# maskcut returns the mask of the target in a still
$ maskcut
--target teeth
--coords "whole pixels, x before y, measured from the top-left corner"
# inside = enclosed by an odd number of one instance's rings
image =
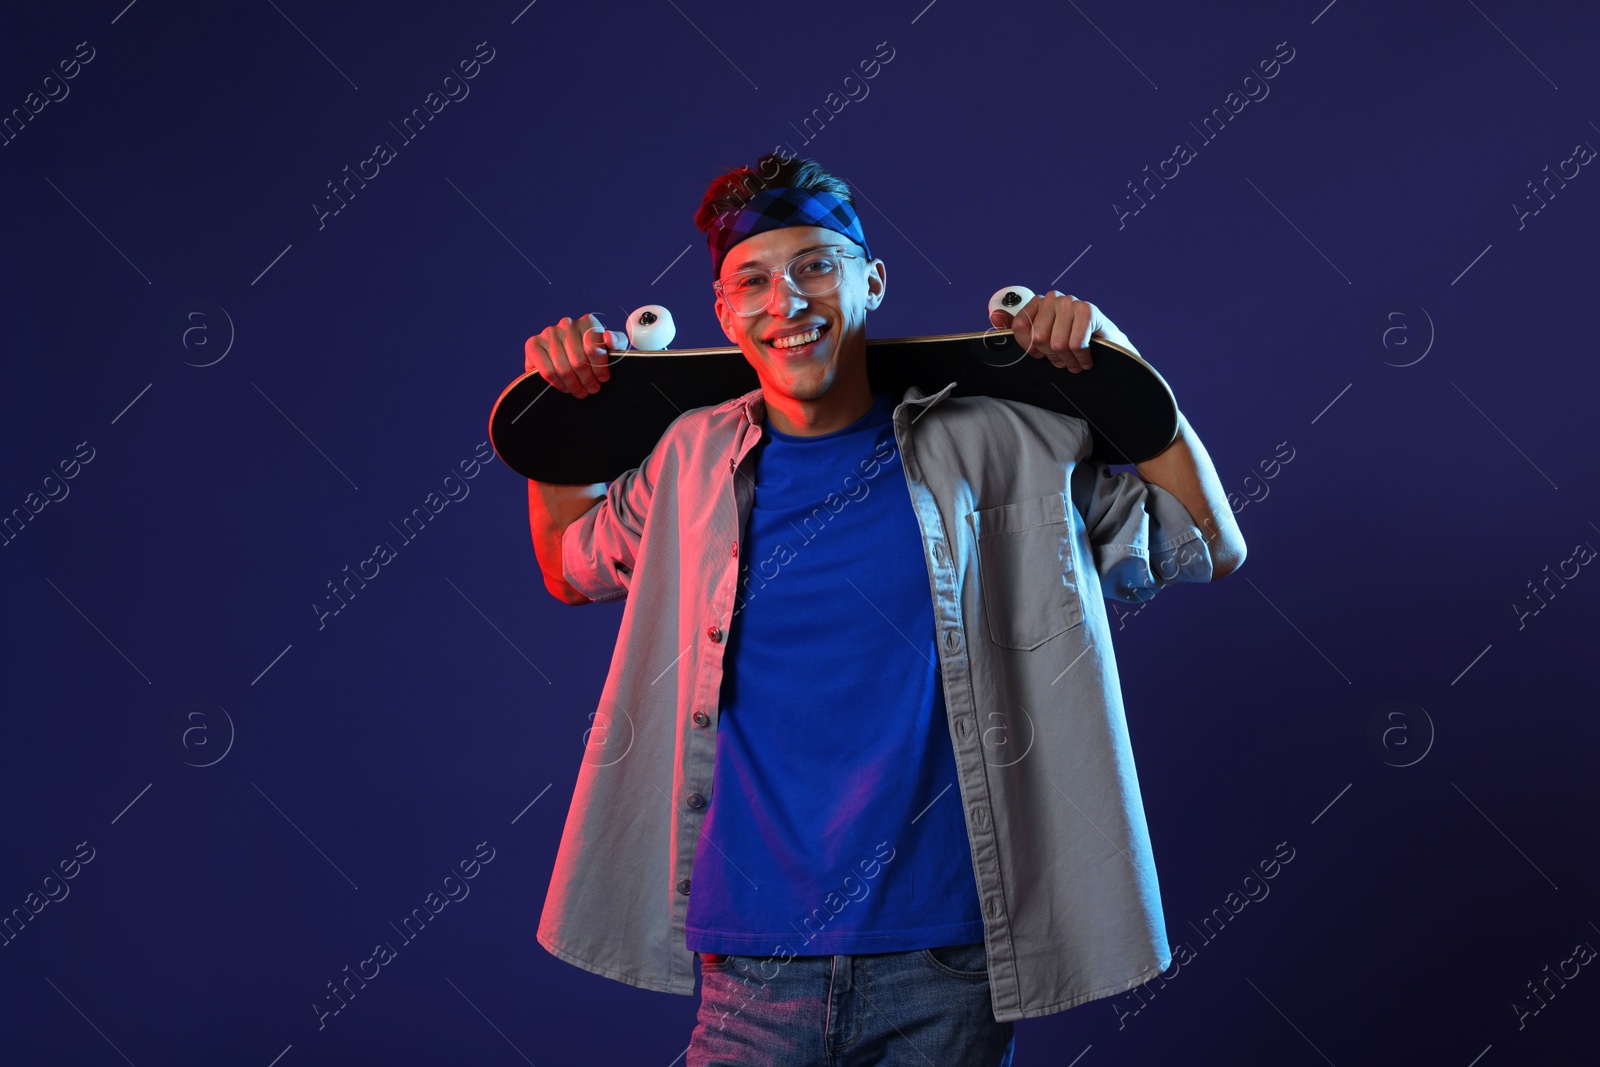
[[[817,340],[820,335],[820,328],[813,328],[810,332],[777,339],[771,342],[772,347],[779,348],[790,348]]]

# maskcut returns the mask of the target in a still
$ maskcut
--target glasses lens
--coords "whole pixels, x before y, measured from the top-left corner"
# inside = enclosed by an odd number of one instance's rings
[[[824,249],[803,255],[790,264],[790,276],[801,293],[807,295],[823,295],[837,289],[841,280],[842,261],[832,249]]]
[[[722,281],[723,293],[728,304],[735,313],[743,315],[752,314],[762,309],[769,301],[771,278],[768,272],[760,270],[737,271]]]

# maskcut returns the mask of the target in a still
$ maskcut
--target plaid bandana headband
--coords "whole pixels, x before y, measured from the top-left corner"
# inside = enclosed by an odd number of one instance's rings
[[[867,259],[873,258],[865,240],[861,221],[851,205],[828,192],[784,187],[761,190],[736,214],[720,216],[708,235],[714,279],[719,278],[723,262],[729,250],[742,240],[768,230],[792,226],[816,226],[836,231],[860,245]]]

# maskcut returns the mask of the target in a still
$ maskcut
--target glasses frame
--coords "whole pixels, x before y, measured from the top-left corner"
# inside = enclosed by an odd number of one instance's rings
[[[766,268],[766,272],[773,280],[774,289],[768,292],[767,298],[760,307],[750,311],[740,311],[733,307],[733,300],[725,290],[723,280],[713,281],[713,289],[733,314],[744,317],[760,314],[770,304],[772,291],[776,291],[777,282],[781,280],[787,285],[791,293],[802,298],[825,296],[838,290],[843,282],[843,270],[836,275],[837,279],[833,287],[820,293],[808,294],[801,291],[790,274],[791,268],[802,259],[825,252],[831,252],[839,259],[862,259],[842,245],[830,245],[811,249],[797,255],[780,267]],[[745,268],[733,274],[756,272],[762,268]]]

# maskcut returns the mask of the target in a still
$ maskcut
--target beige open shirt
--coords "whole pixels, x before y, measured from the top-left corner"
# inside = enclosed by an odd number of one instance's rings
[[[1171,958],[1103,597],[1146,601],[1170,581],[1210,581],[1213,564],[1200,530],[1175,495],[1088,457],[1092,442],[1084,421],[1032,406],[988,397],[949,397],[954,381],[930,396],[911,385],[894,411],[895,436],[924,547],[946,705],[985,933],[995,1018],[1002,1022],[1057,1012],[1129,989],[1170,966]],[[616,645],[569,809],[537,935],[544,948],[573,965],[642,988],[689,995],[695,991],[694,954],[686,947],[685,918],[703,810],[687,805],[692,792],[710,798],[727,630],[738,592],[740,547],[753,494],[754,456],[766,415],[762,393],[756,390],[728,402],[685,412],[674,421],[642,465],[616,478],[598,504],[566,529],[561,545],[565,578],[593,601],[626,600]]]

